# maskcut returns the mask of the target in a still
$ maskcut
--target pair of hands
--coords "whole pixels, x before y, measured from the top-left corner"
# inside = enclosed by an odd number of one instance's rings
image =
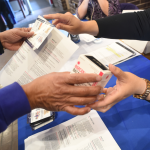
[[[26,94],[28,98],[30,105],[32,109],[37,108],[43,108],[48,110],[59,111],[66,111],[69,113],[76,115],[80,115],[85,114],[89,112],[91,108],[103,112],[105,112],[118,102],[133,94],[137,93],[138,94],[142,94],[146,88],[146,84],[144,80],[138,77],[133,74],[128,72],[124,72],[120,69],[112,65],[108,65],[110,70],[117,78],[116,85],[107,89],[103,89],[103,91],[106,95],[99,95],[102,91],[101,87],[78,87],[73,85],[76,84],[90,82],[96,82],[101,80],[100,76],[93,74],[81,74],[59,73],[52,73],[39,78],[28,84],[22,86],[22,87]],[[11,50],[17,50],[22,44],[25,39],[31,37],[34,33],[30,32],[31,29],[27,28],[21,29],[14,29],[6,31],[0,34],[0,39],[4,47]],[[80,20],[71,17],[72,19],[60,15],[60,19],[61,18],[64,18],[64,21],[61,20],[61,24],[65,24],[67,31],[69,31],[73,34],[82,32],[78,29],[79,27],[78,21]],[[53,22],[56,26],[60,24],[60,20],[58,19]],[[86,107],[80,108],[75,107],[75,105],[86,105]],[[56,16],[59,16],[57,13]],[[69,19],[68,21],[65,20]],[[55,17],[55,15],[52,16]]]

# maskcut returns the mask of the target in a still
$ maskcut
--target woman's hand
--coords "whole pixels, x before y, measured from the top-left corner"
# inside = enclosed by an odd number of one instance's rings
[[[69,33],[74,34],[87,33],[95,36],[98,35],[99,31],[98,25],[97,25],[96,21],[89,21],[83,22],[81,21],[70,13],[68,12],[64,14],[58,14],[60,13],[54,14],[45,15],[43,16],[47,19],[56,19],[53,22],[53,23],[56,27],[56,28],[68,31]]]
[[[134,94],[143,94],[146,88],[146,81],[145,83],[144,79],[140,78],[137,76],[133,74],[128,72],[124,72],[120,69],[119,68],[112,65],[109,65],[109,68],[112,73],[117,77],[116,85],[113,87],[103,89],[103,93],[107,94],[105,95],[99,95],[99,100],[96,102],[92,104],[88,105],[87,106],[92,108],[98,111],[105,112],[111,108],[114,105],[120,101]]]

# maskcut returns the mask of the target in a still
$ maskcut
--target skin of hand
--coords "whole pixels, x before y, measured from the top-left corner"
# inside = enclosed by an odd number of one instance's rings
[[[32,109],[39,108],[43,108],[47,110],[54,111],[65,111],[71,114],[76,115],[82,115],[87,113],[92,109],[88,107],[80,108],[74,106],[76,105],[85,105],[90,104],[96,101],[97,100],[97,96],[99,95],[101,91],[101,87],[99,86],[95,86],[90,87],[86,86],[74,86],[74,84],[84,83],[89,82],[96,82],[101,80],[101,76],[94,74],[71,74],[68,72],[65,72],[61,73],[53,73],[40,77],[36,79],[30,83],[25,85],[21,85],[26,94],[30,104],[31,108]]]
[[[14,51],[18,50],[26,38],[30,38],[29,37],[33,36],[34,32],[30,32],[31,28],[16,28],[12,29],[5,31],[1,33],[0,34],[0,40],[4,48]]]
[[[120,69],[119,68],[114,66],[110,64],[109,66],[109,70],[117,77],[116,85],[114,87],[106,88],[103,89],[103,93],[107,94],[106,95],[100,94],[98,100],[99,98],[99,100],[92,104],[86,106],[89,107],[90,107],[96,110],[104,113],[117,103],[122,100],[134,94],[143,94],[146,88],[146,82],[141,78],[133,74],[128,72],[124,72]]]
[[[58,14],[54,14],[44,15],[44,18],[49,19],[56,19],[53,21],[53,25],[57,26],[56,27],[56,28],[68,31],[69,33],[74,34],[87,33],[95,36],[98,35],[99,31],[99,29],[96,21],[92,20],[93,21],[89,21],[83,22],[81,21],[70,13],[68,12],[64,14],[56,13]]]

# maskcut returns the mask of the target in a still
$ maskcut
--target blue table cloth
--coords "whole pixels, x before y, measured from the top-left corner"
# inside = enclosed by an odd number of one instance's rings
[[[114,138],[122,150],[150,150],[150,103],[144,100],[142,100],[136,99],[131,96],[123,100],[114,106],[108,111],[106,113],[102,113],[98,112],[103,121]],[[27,117],[26,115],[18,119],[18,142],[19,150],[24,150],[24,139],[31,135],[49,128],[53,127],[74,117],[76,117],[65,112],[58,112],[55,121],[35,131],[32,131],[30,126],[27,123]],[[150,80],[150,60],[142,56],[139,56],[132,59],[117,65],[119,67],[124,71],[128,71],[133,73],[143,78],[146,78]],[[107,85],[107,87],[114,86],[117,79],[113,76]]]

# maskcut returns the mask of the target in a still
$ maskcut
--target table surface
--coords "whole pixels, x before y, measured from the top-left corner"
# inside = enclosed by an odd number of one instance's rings
[[[131,96],[120,102],[114,106],[108,111],[105,113],[98,112],[103,121],[114,138],[122,150],[149,150],[150,148],[150,103],[144,100],[142,100],[136,99]],[[18,119],[18,149],[20,150],[24,150],[24,140],[28,137],[34,134],[49,128],[53,127],[74,117],[76,117],[65,112],[57,112],[56,115],[56,119],[51,123],[35,131],[32,131],[31,128],[27,122],[27,115],[24,116]],[[143,78],[146,78],[150,80],[150,60],[141,55],[132,59],[117,65],[119,67],[124,71],[128,71],[137,75]],[[116,79],[117,78],[113,76],[109,82],[108,83],[106,87],[110,87],[115,85]]]

